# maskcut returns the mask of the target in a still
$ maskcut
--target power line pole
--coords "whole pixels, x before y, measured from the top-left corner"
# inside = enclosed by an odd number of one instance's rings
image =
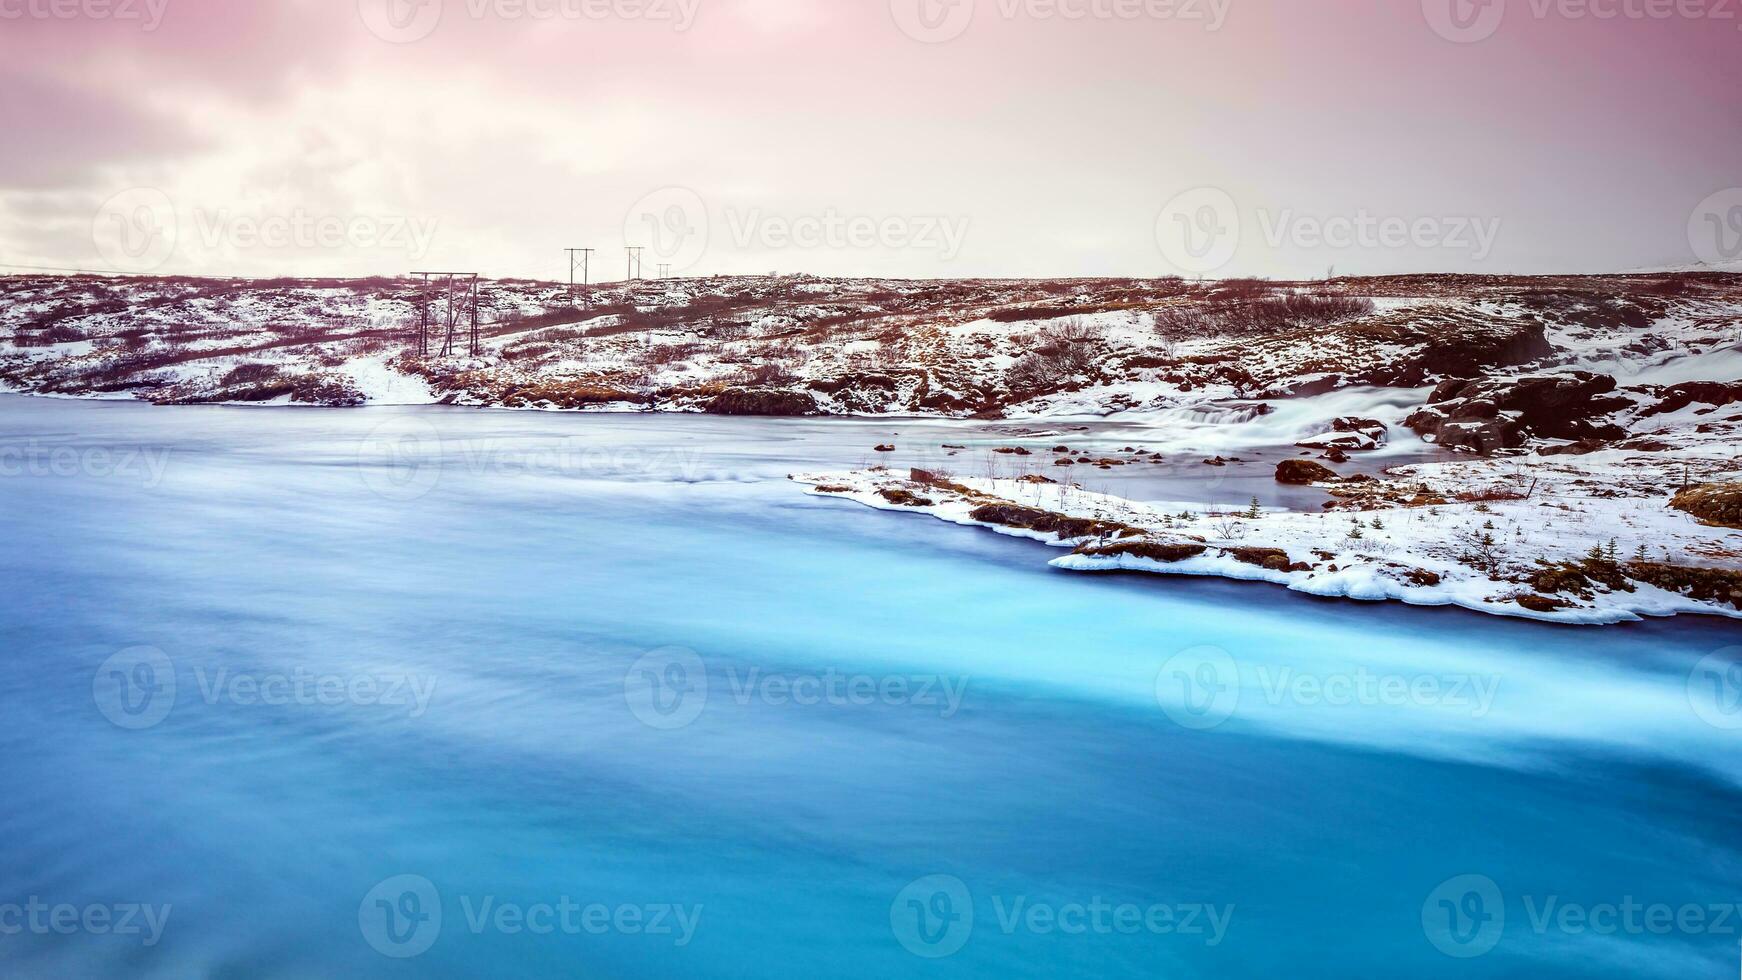
[[[662,263],[658,265],[658,278],[663,280],[664,279],[669,278],[671,267],[671,265],[666,263]]]
[[[475,358],[481,356],[482,352],[478,304],[479,296],[479,280],[475,274],[471,279],[471,287],[469,299],[470,315],[470,356]]]
[[[641,271],[643,247],[626,247],[628,258],[628,272],[625,281],[634,281],[641,279]]]
[[[480,356],[482,351],[479,312],[479,276],[473,273],[431,272],[412,272],[411,276],[420,280],[418,352],[424,358],[430,355],[432,310],[432,286],[443,293],[442,308],[436,328],[442,335],[441,357],[448,357],[455,353],[457,329],[464,323],[469,333],[468,348],[471,356]]]
[[[585,302],[590,280],[590,256],[596,250],[589,248],[568,248],[567,251],[569,258],[570,292],[572,301],[576,296],[575,283],[575,276],[577,264],[581,271],[581,296]]]

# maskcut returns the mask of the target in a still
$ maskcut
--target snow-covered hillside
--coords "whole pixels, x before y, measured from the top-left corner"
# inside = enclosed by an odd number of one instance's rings
[[[481,356],[415,356],[419,287],[409,280],[275,281],[27,276],[0,278],[0,381],[15,390],[87,396],[130,396],[166,403],[285,401],[312,404],[447,402],[515,407],[695,410],[754,413],[1027,417],[1162,412],[1231,401],[1263,401],[1354,386],[1416,387],[1535,364],[1574,366],[1645,385],[1727,378],[1682,376],[1721,362],[1734,378],[1742,313],[1742,277],[1713,275],[1554,278],[1408,277],[1304,284],[1162,280],[973,281],[939,282],[741,277],[613,284],[573,295],[565,284],[489,281],[480,288]]]
[[[1015,475],[972,477],[878,469],[804,477],[823,493],[1034,535],[1075,549],[1062,568],[1143,570],[1260,579],[1319,594],[1440,603],[1566,622],[1611,622],[1653,613],[1742,611],[1742,275],[1674,274],[1536,278],[1426,276],[1305,282],[1120,280],[930,282],[748,277],[606,284],[576,295],[563,285],[517,280],[481,284],[478,353],[468,352],[469,317],[461,317],[450,353],[442,303],[431,355],[419,356],[420,286],[407,280],[259,281],[36,276],[0,279],[0,384],[19,392],[187,403],[450,404],[530,409],[1031,419],[1118,417],[1144,434],[1117,459],[1048,444],[1006,446]],[[1135,504],[1085,489],[1073,474],[1194,453],[1210,466],[1244,465],[1221,454],[1284,447],[1277,480],[1324,491],[1324,513]],[[1387,459],[1406,464],[1430,446],[1449,451],[1444,461],[1379,469]],[[1337,469],[1358,454],[1381,462],[1355,473]]]

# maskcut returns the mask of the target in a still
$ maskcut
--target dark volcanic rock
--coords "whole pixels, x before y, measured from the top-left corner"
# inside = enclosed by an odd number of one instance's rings
[[[1281,483],[1293,485],[1309,485],[1317,483],[1334,482],[1338,479],[1338,474],[1323,465],[1308,460],[1290,459],[1282,462],[1277,467],[1276,480]]]
[[[1644,416],[1676,412],[1692,404],[1697,403],[1720,407],[1742,401],[1742,383],[1700,382],[1677,384],[1661,391],[1659,403],[1643,412]]]
[[[706,410],[709,414],[733,416],[754,416],[799,417],[819,414],[819,408],[814,396],[807,392],[770,389],[731,389],[715,397],[708,405]]]
[[[1297,447],[1331,450],[1333,460],[1344,452],[1373,450],[1384,444],[1388,435],[1388,426],[1376,420],[1353,417],[1344,417],[1333,420],[1331,431],[1310,437],[1294,443]]]
[[[1383,423],[1377,420],[1354,417],[1343,417],[1333,420],[1332,425],[1334,431],[1342,433],[1355,433],[1377,431],[1383,433],[1389,428]]]
[[[1432,404],[1410,416],[1404,423],[1423,437],[1433,437],[1440,447],[1485,452],[1523,446],[1531,437],[1609,441],[1625,438],[1626,430],[1606,417],[1633,404],[1628,398],[1612,395],[1617,386],[1613,377],[1582,372],[1567,373],[1474,381],[1458,381],[1443,383],[1431,397]]]

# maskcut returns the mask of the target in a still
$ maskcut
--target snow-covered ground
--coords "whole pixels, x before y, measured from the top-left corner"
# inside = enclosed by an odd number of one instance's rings
[[[335,404],[430,402],[556,409],[654,405],[676,411],[706,408],[726,389],[786,392],[785,408],[835,415],[1041,418],[1152,417],[1187,422],[1242,401],[1282,402],[1292,396],[1366,387],[1422,388],[1443,377],[1534,361],[1613,374],[1624,385],[1663,385],[1742,374],[1742,275],[1681,278],[1609,277],[1526,279],[1427,276],[1295,284],[1116,280],[927,282],[776,277],[733,277],[605,284],[578,298],[559,283],[489,281],[480,286],[480,354],[416,356],[421,293],[411,280],[274,281],[28,276],[0,277],[0,381],[17,390],[79,395],[124,392],[160,403],[246,400],[294,389],[293,398]],[[1329,298],[1353,304],[1342,313],[1249,316],[1269,303]],[[278,378],[244,369],[268,365]],[[1199,431],[1208,450],[1219,437]]]
[[[1732,613],[1727,606],[1615,577],[1614,564],[1661,578],[1657,567],[1742,570],[1736,530],[1706,527],[1666,504],[1679,485],[1742,481],[1742,276],[1709,273],[1583,277],[1416,276],[1296,283],[1133,280],[896,281],[776,277],[727,277],[601,284],[578,296],[561,283],[492,280],[479,284],[479,350],[468,350],[469,317],[461,310],[447,354],[447,307],[432,302],[433,353],[416,352],[423,295],[411,280],[270,281],[32,276],[0,277],[0,387],[35,394],[182,403],[466,405],[535,410],[1016,419],[1063,432],[1076,420],[1112,420],[1131,427],[1144,459],[1226,466],[1228,458],[1287,447],[1299,463],[1399,465],[1445,449],[1463,453],[1368,484],[1321,472],[1332,512],[1213,514],[1203,504],[1143,505],[1086,490],[1071,474],[1138,461],[1051,457],[1038,441],[963,492],[904,489],[905,474],[869,471],[817,480],[852,498],[963,521],[988,498],[1069,516],[1114,515],[1143,541],[1204,549],[1168,560],[1089,548],[1058,560],[1064,568],[1121,568],[1259,579],[1318,594],[1445,604],[1565,622],[1601,622],[1688,610]],[[1564,566],[1591,558],[1595,547],[1599,588]],[[890,501],[885,489],[938,498],[924,507]]]
[[[1608,496],[1583,492],[1577,485],[1584,472],[1564,466],[1532,488],[1529,499],[1307,512],[1260,508],[1209,508],[1198,502],[1139,502],[1089,491],[1070,483],[1040,482],[1042,475],[996,479],[870,469],[851,472],[794,475],[816,494],[850,499],[878,509],[913,512],[1075,550],[1050,562],[1058,568],[1088,572],[1124,571],[1221,577],[1277,584],[1302,593],[1360,600],[1395,600],[1417,605],[1452,605],[1487,613],[1569,624],[1606,624],[1681,613],[1705,613],[1742,619],[1742,591],[1731,602],[1703,601],[1629,576],[1623,589],[1591,584],[1585,595],[1537,592],[1531,583],[1545,565],[1580,567],[1596,550],[1605,555],[1597,572],[1683,564],[1732,569],[1742,567],[1742,534],[1705,525],[1667,506],[1669,496]],[[1395,482],[1447,502],[1461,489],[1490,489],[1484,479],[1505,474],[1464,471],[1459,463],[1404,467]],[[1092,523],[1062,528],[1042,514]],[[1742,590],[1742,573],[1732,587]]]

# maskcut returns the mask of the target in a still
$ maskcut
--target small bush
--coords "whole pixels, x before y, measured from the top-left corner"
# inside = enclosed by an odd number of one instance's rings
[[[1103,338],[1102,330],[1080,320],[1074,320],[1047,327],[1025,340],[1032,349],[1012,367],[1006,380],[1013,390],[1021,392],[1036,392],[1055,389],[1093,367],[1095,351]]]
[[[225,374],[220,383],[225,386],[261,384],[277,377],[280,371],[278,365],[255,363],[250,363],[237,366]]]

